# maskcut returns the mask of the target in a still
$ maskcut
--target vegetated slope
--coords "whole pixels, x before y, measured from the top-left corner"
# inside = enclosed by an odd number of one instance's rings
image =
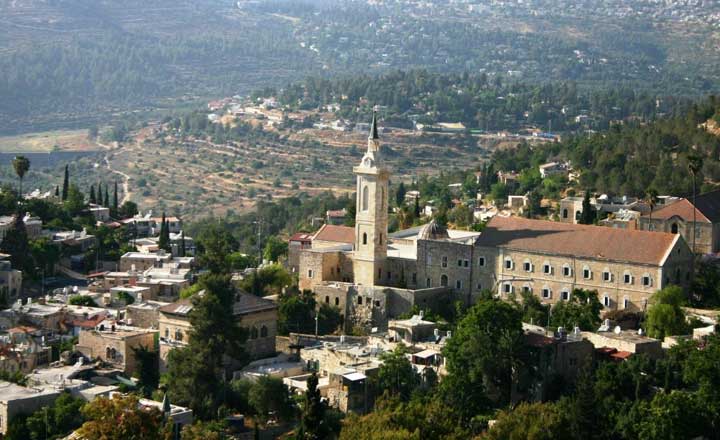
[[[670,94],[707,94],[720,84],[716,67],[720,61],[712,18],[718,6],[670,3],[608,1],[604,2],[544,0],[519,3],[422,2],[407,0],[376,2],[353,0],[175,0],[0,0],[0,131],[56,120],[76,120],[146,107],[174,106],[187,99],[243,93],[257,86],[282,84],[309,74],[372,73],[401,69],[424,68],[442,71],[502,74],[532,82],[571,79],[583,86],[619,84]]]

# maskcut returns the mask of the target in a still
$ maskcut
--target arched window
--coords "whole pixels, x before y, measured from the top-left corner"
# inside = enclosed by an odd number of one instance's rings
[[[568,218],[568,209],[566,208],[565,209],[564,208],[562,212],[562,216],[565,220],[566,219]]]
[[[367,186],[364,186],[362,192],[362,211],[366,211],[368,210],[369,200],[369,190]]]
[[[678,225],[677,223],[673,223],[671,227],[671,231],[673,234],[677,234],[678,232]]]
[[[363,233],[362,242],[363,245],[367,245],[367,233]]]
[[[443,287],[447,287],[448,285],[448,279],[447,275],[443,274],[441,277],[441,286]]]
[[[258,337],[258,330],[257,328],[253,326],[251,329],[250,335],[250,339],[257,339]]]
[[[260,330],[260,337],[264,338],[268,336],[268,330],[266,326],[264,325],[263,324]]]
[[[339,306],[339,299],[337,296],[334,300],[335,306]]]
[[[325,299],[325,303],[329,304],[330,301],[329,296],[326,296]]]

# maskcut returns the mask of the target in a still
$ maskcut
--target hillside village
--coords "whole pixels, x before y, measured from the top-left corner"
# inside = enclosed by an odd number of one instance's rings
[[[352,207],[327,211],[311,231],[294,233],[286,242],[268,240],[261,259],[230,250],[217,230],[190,237],[181,218],[140,212],[132,201],[118,206],[117,188],[93,187],[86,198],[68,176],[55,192],[15,194],[16,213],[0,218],[2,260],[0,270],[4,309],[0,313],[0,369],[3,373],[0,434],[12,433],[19,415],[40,411],[67,393],[86,402],[135,390],[145,397],[133,402],[143,408],[157,408],[178,434],[207,418],[209,408],[183,393],[178,377],[179,354],[204,342],[198,339],[201,310],[209,307],[204,298],[217,298],[227,306],[222,313],[242,331],[242,356],[217,361],[228,379],[251,386],[277,386],[290,395],[319,395],[328,411],[371,417],[389,366],[405,365],[419,387],[431,387],[459,374],[452,352],[462,346],[462,314],[492,303],[518,306],[518,349],[534,358],[535,374],[513,383],[508,402],[541,402],[551,397],[557,380],[569,387],[581,380],[581,365],[618,365],[639,359],[662,362],[674,349],[692,344],[716,344],[717,312],[697,306],[709,300],[697,287],[718,270],[720,191],[684,197],[657,194],[650,199],[587,194],[562,198],[554,209],[555,221],[536,219],[528,196],[486,197],[479,189],[471,201],[460,196],[469,189],[465,182],[450,184],[440,192],[451,196],[449,209],[416,189],[390,191],[391,172],[383,150],[384,133],[376,113],[366,127],[367,145],[361,159],[336,165],[353,171],[357,184]],[[230,412],[224,418],[226,435],[242,437],[259,428],[268,436],[292,429],[293,417],[248,406],[248,413]],[[571,164],[553,161],[537,167],[540,179],[578,179]],[[484,169],[467,174],[476,186],[490,178],[503,185],[516,185],[519,173]],[[675,313],[673,323],[653,318],[661,306]],[[243,115],[273,114],[271,110],[244,110]],[[394,232],[389,229],[390,216],[401,218]],[[463,221],[456,212],[462,207],[468,213]],[[271,399],[265,405],[292,405]]]

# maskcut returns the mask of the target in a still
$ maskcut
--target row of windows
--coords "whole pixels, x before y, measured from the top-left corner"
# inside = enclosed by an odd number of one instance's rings
[[[605,282],[614,282],[614,275],[608,268],[602,271],[602,280]],[[588,280],[593,279],[593,272],[588,265],[584,265],[582,271],[582,278]],[[652,286],[653,282],[651,275],[646,273],[641,276],[641,285],[647,287]],[[631,272],[625,271],[622,278],[624,283],[630,285],[634,284],[635,279]],[[542,273],[548,275],[552,275],[556,272],[551,264],[546,262],[542,266]],[[562,266],[562,276],[569,277],[573,276],[573,270],[570,265],[566,264]],[[527,260],[525,260],[522,267],[525,272],[531,273],[535,271],[534,264]],[[504,266],[506,270],[514,270],[515,266],[514,261],[509,257],[504,260]]]
[[[470,264],[470,260],[466,259],[458,259],[457,262],[457,267],[465,268],[469,268]],[[442,256],[441,261],[441,267],[446,268],[448,267],[448,257],[446,256]],[[430,255],[428,255],[428,264],[430,264],[432,259]]]
[[[258,333],[259,333],[259,337],[264,338],[268,337],[268,328],[264,325],[262,325],[259,330],[256,326],[251,327],[250,332],[250,339],[253,340],[258,338]]]
[[[543,299],[552,299],[553,295],[552,289],[546,286],[544,286],[541,291],[541,295]],[[560,293],[560,300],[567,301],[570,299],[571,293],[569,289],[563,289]],[[516,292],[514,286],[509,283],[505,283],[503,291],[508,294]],[[612,307],[612,300],[610,296],[606,294],[607,295],[603,295],[603,303],[604,307]],[[623,308],[627,309],[630,304],[629,298],[625,297],[623,300]],[[522,290],[526,293],[532,293],[532,289],[529,285],[525,285]]]

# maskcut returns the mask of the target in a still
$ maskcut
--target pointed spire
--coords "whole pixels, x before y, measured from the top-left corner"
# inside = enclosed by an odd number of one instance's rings
[[[371,125],[370,128],[369,139],[374,140],[378,140],[379,138],[377,126],[377,113],[374,109]]]

